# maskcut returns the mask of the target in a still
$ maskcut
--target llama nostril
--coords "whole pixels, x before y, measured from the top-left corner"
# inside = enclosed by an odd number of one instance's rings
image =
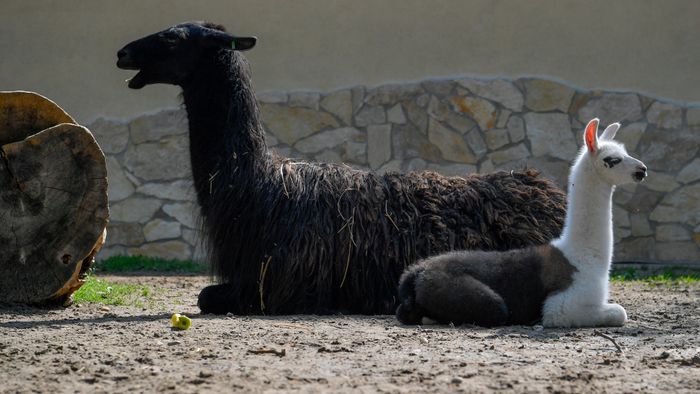
[[[126,50],[122,49],[120,50],[119,50],[117,54],[118,58],[122,58],[126,56],[127,54]]]

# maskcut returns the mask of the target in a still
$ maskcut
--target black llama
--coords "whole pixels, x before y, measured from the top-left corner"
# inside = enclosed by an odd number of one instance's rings
[[[156,82],[181,86],[189,121],[190,150],[194,183],[212,268],[221,283],[204,288],[198,298],[202,313],[266,314],[339,313],[392,314],[397,306],[397,281],[405,268],[420,258],[455,249],[503,250],[545,243],[560,234],[565,214],[565,193],[534,171],[498,172],[492,174],[445,177],[432,172],[376,174],[337,164],[292,161],[268,150],[246,60],[240,52],[254,47],[256,38],[227,35],[223,26],[207,23],[184,23],[132,42],[119,51],[117,66],[139,71],[127,84],[134,90]]]

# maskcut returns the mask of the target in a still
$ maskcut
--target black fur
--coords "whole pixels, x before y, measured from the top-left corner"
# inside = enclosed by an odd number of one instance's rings
[[[454,249],[507,249],[545,243],[560,234],[565,213],[565,194],[552,183],[531,170],[447,178],[433,172],[382,175],[356,170],[344,165],[301,162],[280,157],[267,149],[246,61],[239,52],[222,48],[214,50],[192,46],[184,66],[178,63],[177,72],[163,71],[165,75],[179,75],[169,83],[181,85],[190,125],[190,146],[194,183],[213,269],[223,284],[208,287],[201,292],[198,302],[202,312],[248,314],[330,313],[339,311],[364,314],[393,313],[397,304],[396,283],[403,270],[419,258]],[[147,69],[149,78],[162,82],[153,70],[168,63],[159,59],[132,61],[148,58],[148,47],[161,45],[156,34],[126,46],[120,53],[121,67]],[[188,24],[188,29],[202,29],[200,24]],[[187,63],[196,58],[196,64],[190,67]]]
[[[404,324],[419,324],[425,316],[441,323],[474,324],[488,327],[515,324],[532,324],[541,318],[543,304],[547,296],[562,290],[570,285],[574,269],[557,248],[547,245],[503,252],[461,251],[447,253],[426,259],[408,268],[401,277],[399,287],[399,305],[396,316]]]

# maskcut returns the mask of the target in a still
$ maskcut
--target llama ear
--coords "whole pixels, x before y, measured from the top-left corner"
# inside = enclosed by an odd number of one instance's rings
[[[243,51],[249,50],[255,46],[257,41],[257,37],[251,36],[249,37],[234,37],[234,42],[233,40],[232,48],[236,50]]]
[[[202,36],[202,43],[206,46],[212,47],[229,48],[236,50],[243,51],[253,48],[257,41],[257,37],[236,37],[221,31],[213,29],[205,29],[205,32]]]
[[[608,126],[601,135],[601,139],[610,141],[613,140],[616,134],[620,127],[620,123],[613,123]]]
[[[598,148],[598,140],[597,133],[599,122],[599,118],[594,118],[588,123],[585,129],[584,137],[585,143],[590,153],[595,153]]]

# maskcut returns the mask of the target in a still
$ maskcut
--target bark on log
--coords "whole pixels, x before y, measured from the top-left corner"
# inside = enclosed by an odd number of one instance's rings
[[[108,215],[106,159],[89,130],[79,125],[57,105],[44,97],[28,92],[0,92],[0,302],[37,304],[66,302],[72,293],[82,285],[85,274],[94,261],[94,256],[104,242]]]

